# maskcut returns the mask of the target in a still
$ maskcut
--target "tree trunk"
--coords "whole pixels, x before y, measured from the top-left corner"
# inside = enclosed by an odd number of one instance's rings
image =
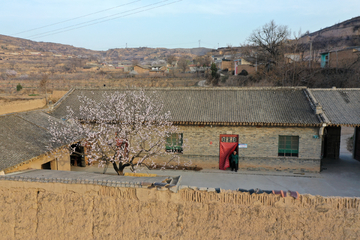
[[[130,164],[126,163],[127,164],[123,164],[120,162],[118,167],[116,163],[117,162],[113,162],[113,167],[116,173],[119,175],[123,176],[124,174],[124,169],[128,166],[130,166]]]

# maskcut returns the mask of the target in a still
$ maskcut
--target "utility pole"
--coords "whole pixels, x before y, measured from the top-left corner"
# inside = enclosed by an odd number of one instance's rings
[[[127,48],[127,42],[126,44],[126,50]]]
[[[199,42],[199,49],[201,45],[201,43],[200,45],[201,41],[200,39]]]
[[[310,54],[309,65],[309,69],[311,67],[312,57],[312,42],[310,42]]]
[[[218,50],[219,48],[219,42],[218,44]]]
[[[256,54],[256,58],[255,69],[257,73],[257,52]]]

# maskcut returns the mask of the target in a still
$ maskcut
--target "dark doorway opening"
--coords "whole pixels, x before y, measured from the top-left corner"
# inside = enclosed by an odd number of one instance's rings
[[[85,158],[84,147],[79,144],[81,143],[77,143],[70,146],[72,147],[70,148],[74,149],[74,150],[70,156],[71,165],[73,166],[77,166],[84,167],[86,166]]]
[[[359,161],[360,161],[360,127],[356,127],[355,129],[354,140],[354,146],[353,144],[354,149],[353,154],[354,152],[354,158]]]
[[[51,170],[51,163],[49,162],[46,163],[41,165],[41,169],[46,169]]]
[[[324,152],[323,154],[324,158],[335,159],[339,159],[340,149],[341,129],[341,127],[326,127],[325,129],[324,142]]]

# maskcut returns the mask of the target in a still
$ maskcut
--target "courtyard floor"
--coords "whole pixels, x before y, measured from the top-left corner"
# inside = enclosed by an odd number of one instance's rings
[[[229,171],[215,170],[205,169],[197,172],[193,171],[173,170],[151,170],[143,169],[141,173],[153,173],[165,176],[182,176],[179,185],[214,188],[228,189],[235,190],[239,188],[244,189],[251,189],[258,188],[264,190],[288,190],[297,191],[301,194],[307,194],[326,196],[360,197],[360,162],[353,159],[351,153],[346,150],[346,139],[351,136],[353,132],[353,128],[342,128],[340,159],[334,160],[327,160],[323,167],[322,173],[305,173],[304,175],[282,172],[268,172],[246,171],[238,171],[237,173]],[[77,171],[93,172],[102,173],[104,169],[94,166],[85,168],[77,167],[73,167],[72,170]],[[107,171],[107,174],[116,174],[110,166]]]

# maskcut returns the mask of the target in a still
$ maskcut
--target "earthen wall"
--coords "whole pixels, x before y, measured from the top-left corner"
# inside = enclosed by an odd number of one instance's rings
[[[289,197],[282,198],[278,195],[240,193],[234,191],[210,192],[188,189],[184,189],[176,193],[166,190],[162,190],[142,188],[126,188],[110,187],[88,184],[74,184],[21,182],[1,180],[0,185],[0,230],[2,239],[360,239],[360,224],[359,199],[355,198],[326,197],[303,195],[296,199]]]
[[[42,108],[46,105],[46,99],[44,98],[40,99],[22,100],[0,102],[0,115],[5,114],[16,112],[21,112],[35,109]]]

